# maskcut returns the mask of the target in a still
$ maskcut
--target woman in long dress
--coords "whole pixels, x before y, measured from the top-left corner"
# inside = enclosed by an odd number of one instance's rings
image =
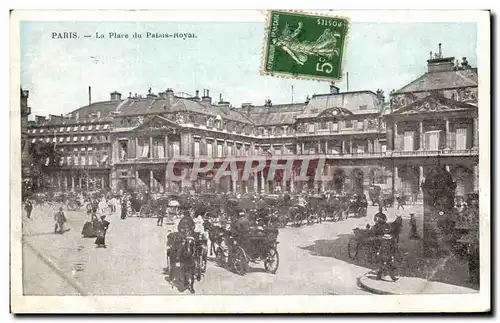
[[[110,224],[109,222],[105,220],[106,215],[102,215],[100,219],[97,223],[97,237],[95,241],[96,247],[102,247],[106,248],[107,246],[106,247],[105,239],[106,233]]]

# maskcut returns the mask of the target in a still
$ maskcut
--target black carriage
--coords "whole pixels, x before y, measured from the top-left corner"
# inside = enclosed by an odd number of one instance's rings
[[[217,248],[216,255],[218,266],[227,267],[240,275],[244,275],[248,272],[249,262],[263,261],[266,272],[273,274],[277,272],[279,265],[279,256],[277,248],[278,243],[277,239],[278,235],[278,229],[272,228],[253,228],[247,236],[240,239],[230,236],[228,237],[229,245],[226,250],[220,246]]]
[[[366,248],[370,249],[369,255],[373,255],[374,247],[379,240],[379,237],[375,236],[367,229],[354,228],[353,231],[354,236],[350,238],[348,244],[348,254],[349,258],[353,259],[357,259],[358,256],[361,249]]]

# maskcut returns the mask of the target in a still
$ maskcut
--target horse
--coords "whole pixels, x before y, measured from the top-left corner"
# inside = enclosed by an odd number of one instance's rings
[[[182,243],[179,250],[179,255],[181,274],[181,280],[184,286],[193,294],[195,293],[194,286],[195,277],[196,271],[196,243],[195,238],[191,237],[186,237]]]
[[[397,215],[395,220],[391,223],[390,224],[390,230],[396,244],[399,243],[399,236],[401,232],[403,225],[403,220],[401,215]]]
[[[224,237],[225,231],[223,228],[219,227],[208,221],[205,221],[204,224],[205,229],[208,233],[208,236],[210,243],[209,253],[211,257],[215,254],[216,250],[215,245],[219,246],[222,244]]]

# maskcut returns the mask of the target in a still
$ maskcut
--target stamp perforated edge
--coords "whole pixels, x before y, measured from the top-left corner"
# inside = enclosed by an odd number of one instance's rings
[[[341,82],[343,79],[343,65],[345,62],[345,57],[350,36],[349,35],[349,31],[351,23],[351,19],[348,17],[336,15],[330,15],[325,13],[307,12],[300,10],[267,10],[266,15],[264,31],[264,37],[261,52],[261,61],[259,74],[263,76],[271,76],[279,78],[302,80],[312,80],[320,82],[323,81],[330,81]],[[296,13],[302,15],[317,17],[334,18],[343,19],[347,21],[347,27],[345,33],[344,43],[342,52],[340,72],[341,77],[339,78],[315,76],[282,72],[270,72],[266,70],[265,65],[267,60],[268,50],[269,32],[272,12],[291,13]]]

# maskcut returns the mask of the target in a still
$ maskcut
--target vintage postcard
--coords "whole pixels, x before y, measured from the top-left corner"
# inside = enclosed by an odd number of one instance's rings
[[[490,206],[490,17],[487,11],[323,11],[254,10],[250,11],[17,11],[11,12],[11,233],[11,312],[16,313],[278,313],[487,312],[491,309]]]

